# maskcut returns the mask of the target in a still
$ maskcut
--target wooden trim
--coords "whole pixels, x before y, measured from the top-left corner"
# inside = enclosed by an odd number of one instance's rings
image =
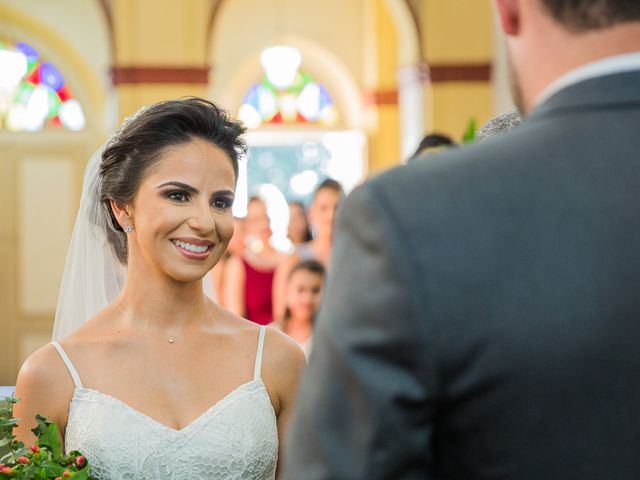
[[[111,70],[112,77],[114,85],[133,84],[139,84],[143,83],[152,84],[199,84],[204,85],[208,84],[208,80],[210,68],[208,66],[202,67],[151,66],[114,66]]]
[[[373,90],[365,93],[365,103],[368,105],[374,105],[378,106],[385,105],[398,105],[398,89],[387,89],[385,90]]]
[[[428,79],[433,83],[448,82],[487,82],[491,80],[492,67],[490,63],[484,63],[480,64],[432,64],[427,66]]]

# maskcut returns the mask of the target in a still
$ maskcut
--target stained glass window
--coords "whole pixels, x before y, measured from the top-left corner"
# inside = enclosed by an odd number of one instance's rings
[[[238,116],[249,128],[255,128],[264,124],[309,124],[332,125],[337,122],[337,113],[331,96],[325,87],[317,82],[309,73],[298,69],[300,59],[298,53],[290,47],[273,47],[264,51],[262,57],[262,62],[266,72],[261,81],[253,85],[244,97]]]
[[[38,131],[48,126],[59,127],[75,131],[82,130],[85,126],[86,122],[83,110],[78,100],[74,99],[59,70],[52,64],[43,60],[34,48],[23,42],[14,43],[0,39],[0,126],[3,130],[30,132]]]

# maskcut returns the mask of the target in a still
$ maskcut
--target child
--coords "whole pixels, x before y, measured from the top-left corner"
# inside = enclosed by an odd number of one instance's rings
[[[294,266],[289,276],[285,291],[285,311],[283,319],[277,323],[279,327],[299,344],[308,358],[311,347],[313,323],[322,299],[325,270],[321,263],[314,260],[301,261]]]

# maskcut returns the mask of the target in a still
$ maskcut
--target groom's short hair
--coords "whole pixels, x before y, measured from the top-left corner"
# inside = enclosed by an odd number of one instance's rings
[[[578,32],[606,28],[626,22],[640,21],[640,0],[539,0],[554,19],[570,30]]]

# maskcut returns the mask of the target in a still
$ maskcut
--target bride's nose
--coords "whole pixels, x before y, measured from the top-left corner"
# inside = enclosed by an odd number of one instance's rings
[[[215,220],[213,210],[208,202],[199,202],[194,205],[187,223],[193,230],[203,234],[207,234],[215,230]]]

